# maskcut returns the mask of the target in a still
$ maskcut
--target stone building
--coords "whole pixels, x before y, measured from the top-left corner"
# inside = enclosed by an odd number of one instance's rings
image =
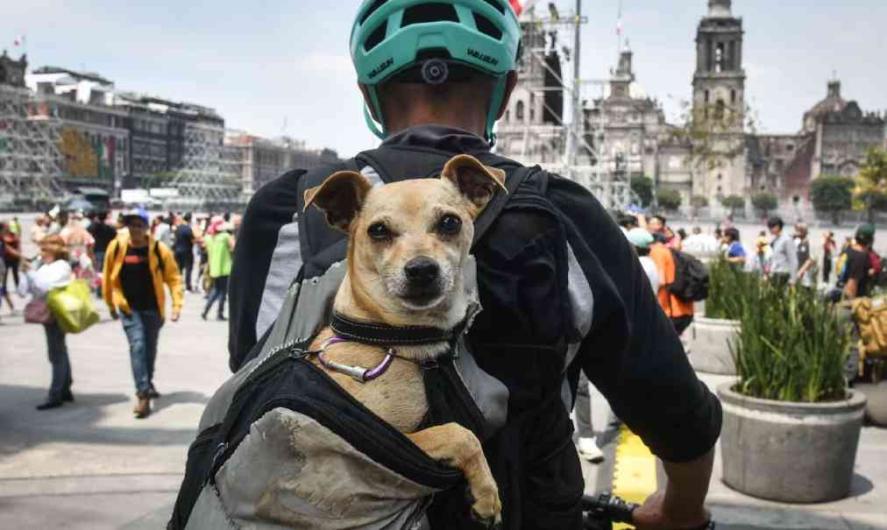
[[[237,171],[241,178],[242,187],[245,194],[250,195],[267,183],[292,169],[310,169],[325,164],[339,161],[337,153],[330,149],[307,149],[305,142],[286,137],[268,139],[238,131],[229,131],[225,139],[225,145],[237,150]]]
[[[0,56],[0,85],[5,85],[15,87],[25,87],[25,75],[27,67],[27,58],[24,54],[17,60],[12,59],[8,54],[5,49]]]

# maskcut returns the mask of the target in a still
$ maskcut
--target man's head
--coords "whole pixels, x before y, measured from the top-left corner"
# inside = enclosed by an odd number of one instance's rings
[[[356,304],[384,319],[406,320],[418,312],[428,315],[449,313],[461,292],[463,267],[474,235],[473,222],[499,188],[503,188],[504,172],[484,165],[469,155],[458,155],[446,163],[440,179],[415,179],[374,187],[359,172],[341,171],[330,176],[319,186],[305,191],[305,208],[314,205],[323,211],[330,225],[349,234],[348,273]],[[457,320],[464,316],[464,309]]]
[[[777,217],[771,217],[767,222],[767,226],[770,232],[774,236],[779,236],[782,232],[784,225],[784,223],[781,217],[775,216]]]
[[[148,234],[149,221],[147,212],[142,208],[125,211],[122,216],[124,226],[128,229],[129,233],[130,239],[137,242],[144,240]]]
[[[807,238],[809,231],[807,225],[803,223],[797,223],[795,226],[795,237],[796,237],[802,240]]]
[[[724,232],[724,236],[728,243],[736,242],[740,240],[740,235],[739,230],[734,227],[729,227]]]
[[[854,238],[858,244],[864,247],[869,248],[874,244],[875,228],[872,224],[865,223],[867,224],[860,225],[857,229]]]
[[[653,215],[648,222],[648,226],[649,230],[653,233],[663,233],[667,224],[666,218],[660,215]]]
[[[350,40],[351,54],[369,114],[383,126],[381,131],[368,120],[371,129],[381,137],[415,125],[436,123],[465,129],[492,140],[492,126],[503,112],[510,93],[516,83],[515,71],[520,48],[521,28],[508,0],[402,0],[395,2],[381,0],[364,0],[357,13]]]

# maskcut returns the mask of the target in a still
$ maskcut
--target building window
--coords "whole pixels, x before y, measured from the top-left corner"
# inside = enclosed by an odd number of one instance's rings
[[[737,99],[737,94],[735,89],[732,89],[731,92],[731,103],[734,104],[736,103]]]
[[[709,90],[705,90],[704,93],[704,101],[706,104],[710,103],[710,92]]]
[[[717,43],[715,51],[715,72],[721,72],[724,70],[725,52],[724,47],[724,43]]]
[[[522,100],[518,100],[516,104],[515,113],[516,111],[516,120],[520,122],[524,122],[524,103]]]
[[[506,110],[504,118],[504,120],[506,123],[510,122],[510,110]]]
[[[722,181],[722,174],[718,174],[717,176],[717,180],[720,181]]]
[[[714,119],[717,120],[723,120],[725,113],[725,104],[723,100],[719,99],[716,104],[715,108]]]

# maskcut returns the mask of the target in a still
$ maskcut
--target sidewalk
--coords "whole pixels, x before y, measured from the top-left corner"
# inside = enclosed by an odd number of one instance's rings
[[[69,337],[76,404],[40,413],[33,408],[44,399],[50,376],[42,328],[23,324],[21,317],[8,317],[4,308],[0,328],[0,528],[155,529],[164,527],[183,473],[186,452],[205,402],[227,375],[227,325],[199,319],[202,297],[188,294],[182,321],[164,326],[157,363],[156,384],[163,397],[156,401],[154,414],[144,421],[132,417],[133,391],[127,345],[119,323],[107,320],[80,336]],[[853,529],[887,529],[887,430],[864,428],[860,444],[853,496],[840,502],[809,506],[785,505],[752,499],[730,490],[720,482],[720,466],[717,462],[709,500],[720,529],[737,530],[790,529],[842,530]],[[583,462],[589,493],[611,480],[612,444],[608,461],[597,467]],[[593,394],[595,428],[606,428],[609,411],[601,396]],[[712,387],[725,379],[706,375],[703,379]]]

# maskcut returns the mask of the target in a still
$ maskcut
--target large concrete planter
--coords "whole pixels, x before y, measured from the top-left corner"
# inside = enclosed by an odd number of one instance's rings
[[[860,392],[865,396],[867,401],[865,415],[872,424],[883,427],[887,427],[887,380],[876,384],[868,383],[856,383],[854,389]]]
[[[845,401],[825,403],[794,403],[757,399],[740,395],[731,388],[735,383],[730,382],[717,387],[724,411],[721,441],[723,480],[728,486],[748,495],[777,501],[803,503],[825,502],[845,498],[849,493],[866,400],[863,394],[850,390]]]
[[[714,319],[698,317],[686,332],[688,341],[689,357],[690,362],[694,369],[700,372],[727,375],[736,375],[735,364],[730,349],[729,343],[739,334],[740,322],[733,320]]]

